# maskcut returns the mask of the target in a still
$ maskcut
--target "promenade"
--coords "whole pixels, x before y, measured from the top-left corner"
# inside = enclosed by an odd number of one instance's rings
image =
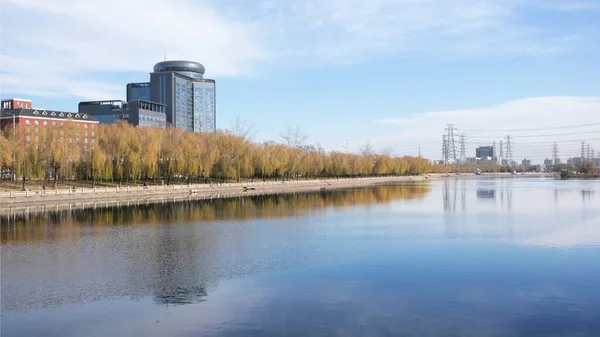
[[[427,176],[407,176],[331,179],[301,180],[208,184],[159,185],[146,187],[142,186],[100,187],[92,188],[60,189],[41,191],[13,191],[0,193],[0,210],[7,209],[28,209],[52,205],[87,206],[98,204],[117,204],[136,202],[156,202],[186,199],[209,199],[251,195],[294,192],[338,188],[358,187],[384,183],[419,181],[434,179],[441,176],[432,174]]]

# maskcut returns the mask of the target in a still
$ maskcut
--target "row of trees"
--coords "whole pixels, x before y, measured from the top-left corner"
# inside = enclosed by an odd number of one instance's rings
[[[189,133],[177,128],[158,129],[152,128],[136,128],[124,122],[111,125],[101,125],[88,135],[87,130],[84,144],[80,128],[71,122],[56,126],[31,126],[20,125],[15,128],[9,127],[0,136],[0,169],[13,172],[23,180],[23,189],[28,179],[53,181],[55,186],[58,180],[88,180],[95,184],[97,180],[133,183],[159,179],[170,185],[174,180],[190,182],[206,182],[212,179],[225,180],[256,179],[293,179],[323,177],[353,177],[381,175],[415,175],[429,172],[431,167],[426,159],[413,157],[393,157],[389,155],[375,153],[368,148],[360,155],[334,151],[327,153],[320,148],[302,145],[306,136],[291,128],[280,137],[284,144],[274,142],[254,143],[241,128],[213,133]]]

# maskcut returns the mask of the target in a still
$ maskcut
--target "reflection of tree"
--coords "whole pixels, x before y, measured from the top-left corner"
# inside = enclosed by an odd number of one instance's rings
[[[202,302],[206,300],[207,293],[203,286],[194,286],[187,288],[180,287],[176,286],[177,287],[169,287],[156,292],[154,296],[154,301],[156,304],[171,305],[178,305],[193,304]]]
[[[581,192],[582,200],[584,204],[588,202],[593,198],[595,191],[589,190],[581,190]]]
[[[2,242],[7,241],[21,241],[40,240],[64,237],[79,237],[85,227],[93,227],[162,225],[172,223],[179,223],[220,220],[244,220],[258,218],[279,218],[304,216],[308,211],[328,207],[344,207],[382,203],[389,203],[395,200],[405,200],[420,199],[430,192],[430,184],[418,184],[414,185],[387,185],[346,189],[299,192],[285,194],[263,195],[206,200],[190,200],[162,203],[103,207],[83,209],[54,211],[50,206],[41,212],[33,213],[29,212],[0,216]],[[102,235],[101,231],[94,234]]]

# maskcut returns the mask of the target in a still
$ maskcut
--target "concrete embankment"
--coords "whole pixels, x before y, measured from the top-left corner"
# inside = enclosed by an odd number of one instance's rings
[[[331,179],[323,180],[302,180],[213,184],[209,185],[204,184],[158,186],[145,187],[141,186],[104,187],[37,191],[10,192],[0,193],[0,210],[5,209],[40,207],[52,205],[65,205],[78,206],[98,203],[133,202],[152,202],[169,200],[194,199],[209,199],[249,195],[266,194],[339,188],[355,187],[386,183],[417,181],[424,181],[441,177],[433,174],[426,176],[378,177],[368,178]]]

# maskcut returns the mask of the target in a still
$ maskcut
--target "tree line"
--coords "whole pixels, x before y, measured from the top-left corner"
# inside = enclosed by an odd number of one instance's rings
[[[50,126],[19,125],[15,128],[8,126],[0,135],[0,167],[3,172],[14,172],[26,188],[27,180],[43,180],[55,184],[60,180],[88,180],[94,185],[99,181],[126,183],[155,182],[160,181],[171,185],[174,181],[191,183],[247,179],[303,179],[327,177],[359,177],[393,175],[416,175],[430,172],[432,168],[426,159],[408,156],[400,157],[375,153],[367,147],[361,154],[346,153],[338,151],[325,152],[321,147],[301,145],[307,137],[293,129],[280,137],[285,144],[269,141],[261,143],[253,142],[246,133],[238,130],[203,133],[184,132],[178,128],[159,129],[134,127],[125,122],[97,126],[94,132],[85,130],[86,144],[83,143],[83,130],[74,122],[67,122],[62,125]]]

